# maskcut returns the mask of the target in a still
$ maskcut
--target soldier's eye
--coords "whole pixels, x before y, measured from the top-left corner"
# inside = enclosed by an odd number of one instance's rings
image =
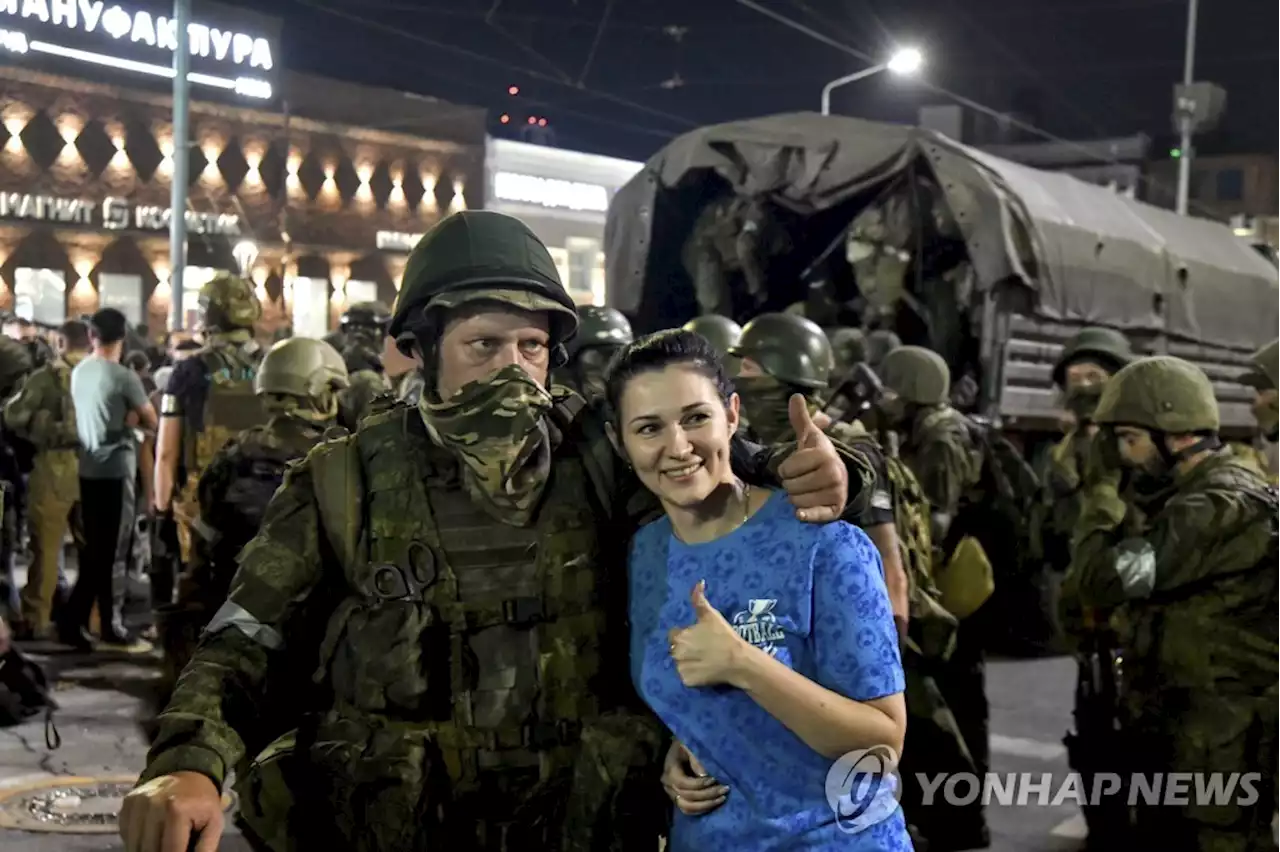
[[[548,344],[544,341],[532,339],[521,341],[520,346],[521,350],[527,355],[535,356],[548,350]]]

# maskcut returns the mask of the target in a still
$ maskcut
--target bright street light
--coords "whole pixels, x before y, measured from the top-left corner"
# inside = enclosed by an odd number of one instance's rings
[[[830,96],[834,89],[872,76],[886,70],[898,76],[909,76],[915,74],[923,65],[923,54],[916,48],[904,48],[895,52],[888,61],[836,79],[825,85],[822,91],[822,115],[830,115]]]
[[[887,70],[898,75],[913,75],[923,66],[923,54],[916,48],[905,48],[897,51],[886,64]]]

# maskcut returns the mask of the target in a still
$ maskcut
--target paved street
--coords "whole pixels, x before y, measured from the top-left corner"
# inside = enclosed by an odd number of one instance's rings
[[[147,748],[136,721],[148,683],[156,674],[156,658],[149,654],[130,656],[119,654],[75,655],[54,646],[33,646],[28,649],[52,678],[62,710],[55,716],[64,745],[52,753],[45,748],[42,716],[17,727],[0,729],[0,797],[13,788],[33,785],[60,776],[104,777],[137,775]],[[1068,772],[1061,738],[1068,725],[1074,672],[1069,658],[991,661],[988,666],[988,691],[991,704],[993,773],[1048,772],[1060,780]],[[1082,848],[1083,825],[1074,806],[991,806],[989,812],[994,852],[1073,852]],[[95,834],[37,833],[0,828],[0,849],[9,852],[80,852],[122,849],[114,833]],[[220,847],[226,852],[243,852],[249,847],[232,831]]]

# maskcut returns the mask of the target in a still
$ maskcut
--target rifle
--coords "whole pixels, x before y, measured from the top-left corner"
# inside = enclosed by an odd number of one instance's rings
[[[177,578],[182,569],[181,560],[181,551],[176,520],[171,512],[157,514],[151,529],[151,560],[149,571],[152,588],[153,607],[158,607],[172,602]]]
[[[860,419],[869,412],[883,394],[883,384],[867,363],[856,363],[835,386],[827,412],[836,422],[846,422]]]
[[[1063,741],[1067,749],[1069,766],[1081,776],[1086,797],[1092,797],[1095,777],[1101,773],[1113,773],[1126,780],[1126,744],[1121,725],[1120,703],[1123,687],[1122,653],[1115,637],[1103,619],[1100,625],[1093,613],[1087,610],[1084,615],[1085,632],[1076,655],[1078,670],[1073,714],[1074,730],[1067,733]],[[1091,841],[1115,845],[1126,841],[1130,828],[1130,815],[1125,794],[1121,792],[1084,805],[1083,809]]]

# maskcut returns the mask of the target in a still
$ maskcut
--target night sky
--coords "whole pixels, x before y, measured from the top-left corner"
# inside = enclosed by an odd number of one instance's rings
[[[823,83],[867,64],[727,0],[261,0],[252,7],[284,18],[283,61],[291,69],[421,93],[490,109],[490,133],[514,138],[529,115],[547,118],[557,146],[643,160],[669,138],[695,126],[776,112],[817,109]],[[758,0],[764,5],[871,56],[884,57],[895,43],[917,45],[927,53],[927,80],[995,109],[1016,110],[1042,129],[1073,140],[1143,132],[1157,138],[1157,151],[1172,143],[1172,85],[1181,79],[1187,0]],[[1223,126],[1199,141],[1202,153],[1276,151],[1279,144],[1277,0],[1200,0],[1196,78],[1222,84],[1229,93]],[[879,120],[914,122],[919,106],[948,100],[916,83],[881,75],[838,91],[832,110]]]

